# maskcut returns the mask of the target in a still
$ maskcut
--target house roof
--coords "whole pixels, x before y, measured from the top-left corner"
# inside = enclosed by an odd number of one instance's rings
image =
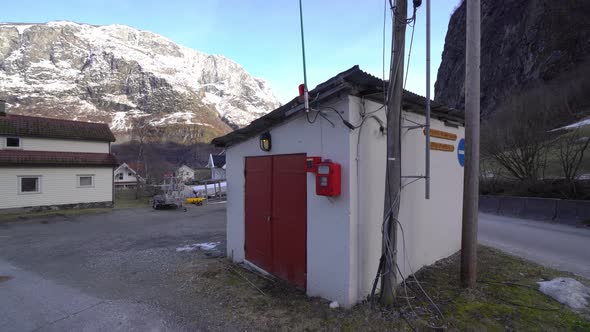
[[[139,163],[132,161],[131,162],[125,163],[124,163],[128,168],[130,170],[134,173],[137,174],[137,172],[144,173],[145,173],[145,167],[143,163]]]
[[[134,174],[136,174],[134,167],[132,167],[128,164],[124,162],[125,163],[121,163],[115,170],[115,172],[116,172],[122,169],[122,168],[126,168]],[[143,170],[143,166],[140,164],[139,163],[140,168],[139,166],[138,168]],[[139,164],[135,163],[134,166]]]
[[[15,150],[0,150],[0,166],[116,166],[117,162],[114,156],[108,153],[89,153],[67,152],[39,151]]]
[[[65,139],[85,140],[94,141],[114,142],[115,138],[107,124],[65,120],[49,118],[27,116],[10,114],[4,116],[0,116],[0,135],[9,135],[29,137],[35,137]]]
[[[211,156],[213,161],[213,167],[222,168],[226,163],[226,158],[225,154],[221,155],[213,155]]]
[[[194,172],[194,169],[184,164],[178,168],[178,170],[183,169],[183,168],[188,170],[192,172]]]
[[[314,89],[309,92],[312,107],[318,102],[326,100],[343,91],[355,96],[363,97],[384,104],[384,87],[386,92],[388,82],[380,79],[363,71],[357,65],[320,84]],[[232,132],[224,136],[215,138],[211,143],[219,147],[226,147],[241,142],[259,134],[295,116],[304,108],[298,97],[286,104],[263,116],[253,121],[247,126]],[[431,100],[431,117],[443,120],[448,120],[464,124],[464,113]],[[426,98],[404,89],[403,98],[403,106],[405,110],[425,115]]]

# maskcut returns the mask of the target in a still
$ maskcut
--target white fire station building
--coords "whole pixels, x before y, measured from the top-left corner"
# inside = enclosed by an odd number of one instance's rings
[[[383,95],[384,82],[355,66],[319,85],[309,93],[312,111],[306,114],[303,103],[297,98],[242,128],[212,141],[216,145],[226,149],[227,207],[227,254],[236,262],[243,262],[306,290],[308,295],[334,300],[347,307],[365,299],[370,293],[381,255],[385,183],[386,147],[386,124]],[[426,201],[424,180],[418,177],[425,174],[425,133],[417,124],[425,123],[425,98],[405,90],[403,101],[402,158],[402,185],[399,220],[403,226],[405,245],[398,225],[397,262],[405,277],[422,267],[457,252],[460,248],[463,179],[463,157],[464,120],[462,113],[432,102],[431,139],[431,184],[430,199]]]

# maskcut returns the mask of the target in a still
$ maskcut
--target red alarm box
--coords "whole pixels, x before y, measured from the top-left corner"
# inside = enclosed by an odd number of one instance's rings
[[[317,164],[316,173],[316,194],[323,196],[336,196],[340,195],[341,191],[341,164],[331,162],[326,160]]]
[[[307,172],[315,173],[317,170],[317,166],[321,161],[321,157],[313,156],[308,156],[310,157],[306,157],[306,163],[305,167]]]

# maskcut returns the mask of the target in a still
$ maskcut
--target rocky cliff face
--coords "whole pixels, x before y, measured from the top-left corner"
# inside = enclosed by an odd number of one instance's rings
[[[237,63],[222,56],[205,54],[179,45],[157,34],[120,25],[94,26],[69,22],[50,22],[45,24],[0,24],[0,98],[8,100],[10,112],[72,119],[107,122],[118,136],[124,138],[129,132],[133,117],[145,117],[160,129],[165,137],[177,142],[205,141],[214,136],[244,125],[280,105],[264,80],[252,77]]]
[[[588,85],[590,70],[590,1],[570,0],[557,1],[547,0],[482,0],[481,45],[481,105],[482,117],[494,112],[507,97],[531,89],[544,89],[547,94],[565,94],[570,102],[575,103],[574,108],[590,108],[590,95],[579,87]],[[435,99],[454,108],[464,109],[465,41],[466,5],[464,1],[451,17],[435,87]]]

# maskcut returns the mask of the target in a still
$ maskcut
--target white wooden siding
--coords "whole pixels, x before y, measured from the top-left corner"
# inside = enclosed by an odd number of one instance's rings
[[[18,137],[21,139],[21,149],[32,151],[49,151],[72,152],[104,153],[109,153],[109,142],[86,141],[78,140],[55,139],[26,137]],[[6,137],[0,137],[0,148],[6,148]],[[12,137],[17,137],[19,136],[9,136]]]
[[[0,168],[0,209],[37,206],[99,202],[112,201],[112,168],[108,167],[56,168],[46,168],[28,167],[26,168]],[[28,175],[41,176],[40,193],[36,193],[18,194],[19,176],[26,176]],[[79,174],[89,174],[94,175],[94,187],[79,187],[77,182]]]
[[[133,172],[127,167],[123,166],[125,167],[120,167],[115,170],[114,173],[114,179],[115,183],[126,182],[137,182],[137,179]],[[120,181],[117,176],[119,174],[122,173],[123,177]],[[133,175],[129,175],[130,172]]]

